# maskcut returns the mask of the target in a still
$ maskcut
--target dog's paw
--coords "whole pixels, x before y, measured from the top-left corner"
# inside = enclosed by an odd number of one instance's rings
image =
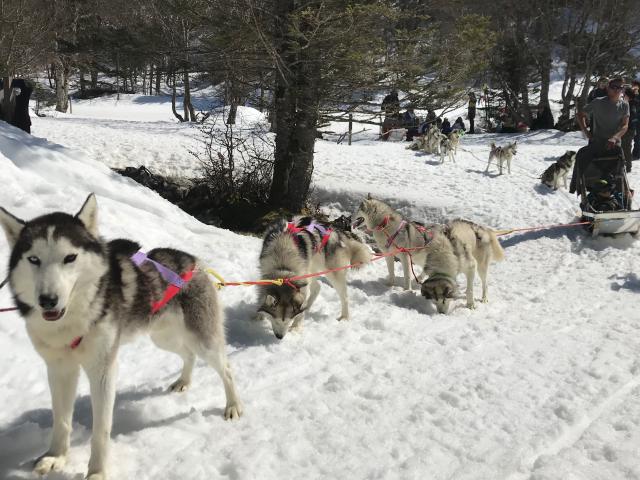
[[[395,278],[387,278],[385,283],[386,283],[387,286],[394,286],[395,284]]]
[[[348,321],[350,319],[349,315],[340,315],[337,319],[337,321]]]
[[[177,392],[177,393],[186,391],[189,387],[190,386],[190,382],[188,382],[180,378],[177,380],[169,386],[169,391],[173,392]]]
[[[91,473],[87,475],[86,480],[107,480],[107,478],[106,474],[99,472],[95,473]]]
[[[482,303],[488,303],[488,297],[486,296],[484,296],[481,300]]]
[[[232,404],[226,406],[225,411],[225,420],[238,420],[242,416],[243,412],[243,406],[241,402],[237,401],[236,403]]]
[[[474,302],[469,302],[471,303],[467,303],[467,308],[471,309],[472,310],[476,309],[476,306]]]
[[[33,472],[41,476],[47,474],[52,471],[61,471],[66,463],[66,456],[48,456],[46,455],[36,460]]]

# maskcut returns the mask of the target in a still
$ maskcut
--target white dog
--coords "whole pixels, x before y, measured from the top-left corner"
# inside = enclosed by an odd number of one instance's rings
[[[487,272],[491,259],[498,261],[503,259],[504,253],[493,231],[471,222],[463,220],[454,220],[446,225],[433,228],[433,237],[426,250],[425,273],[429,276],[422,284],[421,293],[427,299],[435,302],[438,312],[447,314],[450,301],[456,297],[457,291],[456,275],[463,273],[466,277],[467,282],[466,297],[468,308],[475,308],[473,289],[473,283],[476,269],[478,270],[482,283],[482,302],[488,302]]]
[[[120,343],[147,329],[154,343],[161,348],[178,354],[184,361],[181,375],[169,388],[181,392],[189,386],[196,357],[200,357],[221,375],[226,395],[225,419],[238,418],[242,413],[242,405],[237,395],[231,371],[226,358],[223,313],[214,288],[195,257],[187,253],[171,249],[154,249],[146,255],[139,251],[139,245],[129,240],[114,240],[107,243],[98,237],[96,196],[90,195],[77,215],[56,212],[24,222],[0,207],[0,223],[12,248],[9,264],[9,283],[33,346],[46,362],[52,400],[53,430],[49,449],[36,463],[35,472],[43,476],[64,466],[69,447],[73,408],[80,368],[84,369],[89,379],[93,419],[91,454],[88,467],[88,480],[104,480],[107,476],[107,457],[114,405],[117,356]]]
[[[311,217],[297,217],[289,222],[281,219],[270,226],[266,232],[260,257],[260,267],[262,278],[267,279],[289,278],[351,265],[364,265],[370,261],[371,255],[370,249],[352,234],[330,226]],[[320,290],[320,284],[316,276],[305,279],[294,280],[291,284],[260,286],[258,291],[259,297],[259,312],[270,319],[274,335],[281,340],[291,328],[301,328],[305,313],[314,302]],[[347,288],[347,269],[327,273],[326,277],[337,292],[341,303],[341,312],[338,320],[349,320]]]
[[[499,168],[500,175],[504,174],[503,173],[503,164],[506,162],[509,175],[511,173],[510,168],[511,163],[511,159],[517,154],[517,140],[512,143],[504,147],[500,146],[496,146],[492,141],[491,145],[491,149],[487,166],[485,172],[488,172],[492,161],[495,158]]]
[[[353,228],[361,228],[366,227],[372,234],[380,251],[388,252],[401,248],[416,248],[410,253],[401,253],[397,255],[401,262],[404,274],[404,288],[410,291],[412,287],[412,270],[411,263],[423,267],[427,253],[423,248],[430,240],[430,229],[418,223],[407,221],[396,211],[382,201],[369,197],[363,200],[354,216]],[[388,271],[387,283],[392,287],[395,283],[394,257],[389,255],[386,259]],[[417,281],[421,282],[422,277],[418,276]]]

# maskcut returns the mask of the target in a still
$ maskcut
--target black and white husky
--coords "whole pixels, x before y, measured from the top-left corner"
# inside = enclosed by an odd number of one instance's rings
[[[500,175],[504,174],[503,173],[503,164],[506,163],[507,165],[507,169],[509,174],[511,173],[510,168],[511,160],[517,153],[517,140],[506,146],[497,146],[492,141],[491,145],[491,149],[487,166],[485,172],[488,172],[492,161],[495,158],[499,168]]]
[[[264,238],[260,259],[261,279],[284,279],[356,264],[364,264],[370,261],[371,253],[368,247],[352,234],[330,226],[311,217],[296,217],[291,221],[279,220],[268,228]],[[259,314],[270,319],[275,336],[281,340],[291,328],[300,328],[306,311],[310,308],[319,293],[320,285],[316,276],[311,278],[294,280],[282,285],[273,284],[259,287]],[[347,269],[328,273],[326,277],[337,292],[341,302],[341,312],[338,320],[349,320],[349,313],[346,276]]]
[[[567,177],[573,165],[577,152],[568,150],[557,161],[544,171],[540,178],[542,183],[556,191],[559,187],[561,179],[566,190],[567,188]]]
[[[358,229],[366,228],[372,235],[380,251],[385,252],[390,252],[400,248],[415,249],[411,254],[401,253],[397,255],[401,262],[404,275],[404,290],[411,290],[413,275],[411,267],[412,263],[421,267],[425,264],[426,252],[423,248],[429,241],[429,230],[424,226],[406,219],[398,212],[382,201],[367,196],[360,204],[354,216],[353,228]],[[395,285],[394,256],[386,256],[386,260],[388,271],[387,284],[391,286]],[[419,283],[422,278],[422,274],[418,279]]]
[[[426,255],[424,272],[429,276],[422,284],[421,293],[425,298],[434,302],[439,313],[448,313],[450,301],[457,296],[458,289],[456,279],[457,275],[462,273],[466,276],[467,284],[466,292],[467,308],[475,308],[473,289],[473,283],[476,269],[480,276],[482,284],[482,302],[488,302],[488,295],[487,276],[489,264],[492,259],[498,261],[503,259],[504,253],[493,231],[489,229],[465,220],[455,220],[445,225],[432,226],[432,239],[425,251]]]
[[[213,286],[193,255],[172,249],[154,249],[147,256],[138,252],[140,246],[128,239],[105,242],[98,237],[97,202],[92,193],[75,217],[59,211],[24,222],[0,207],[0,223],[12,248],[9,264],[9,284],[33,346],[46,362],[52,399],[53,431],[49,450],[36,462],[35,472],[42,475],[64,467],[69,447],[73,408],[80,368],[85,371],[89,379],[93,417],[93,424],[88,476],[89,480],[104,480],[107,476],[107,458],[115,395],[116,359],[120,343],[146,329],[157,346],[181,355],[184,363],[181,375],[169,388],[181,392],[189,386],[196,357],[200,357],[217,371],[222,378],[226,395],[225,418],[238,418],[242,413],[242,405],[237,395],[231,371],[226,358],[223,314]],[[178,293],[163,306],[162,300],[168,298],[170,291]]]

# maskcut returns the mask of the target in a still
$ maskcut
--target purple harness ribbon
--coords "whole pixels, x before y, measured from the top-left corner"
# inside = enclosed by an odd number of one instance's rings
[[[135,265],[139,267],[146,262],[152,263],[153,265],[160,274],[164,280],[173,285],[181,289],[186,283],[179,275],[165,266],[151,259],[142,251],[138,251],[133,255],[130,258]]]

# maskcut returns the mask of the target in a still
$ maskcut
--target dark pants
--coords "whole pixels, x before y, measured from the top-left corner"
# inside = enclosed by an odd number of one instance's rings
[[[636,125],[634,139],[633,137],[634,143],[632,153],[632,159],[636,160],[640,159],[640,125]]]
[[[579,195],[578,184],[579,178],[594,158],[614,156],[619,156],[623,154],[621,148],[617,146],[611,149],[607,149],[607,140],[592,139],[587,146],[581,148],[577,153],[569,191],[571,193],[578,192]],[[614,171],[617,164],[617,160],[611,160],[611,169],[608,171]]]
[[[475,133],[474,128],[474,123],[476,111],[475,107],[469,107],[468,110],[468,118],[470,126],[468,133],[473,134]]]
[[[630,173],[632,166],[632,142],[635,135],[635,129],[630,127],[622,138],[622,148],[624,156],[626,171]]]

